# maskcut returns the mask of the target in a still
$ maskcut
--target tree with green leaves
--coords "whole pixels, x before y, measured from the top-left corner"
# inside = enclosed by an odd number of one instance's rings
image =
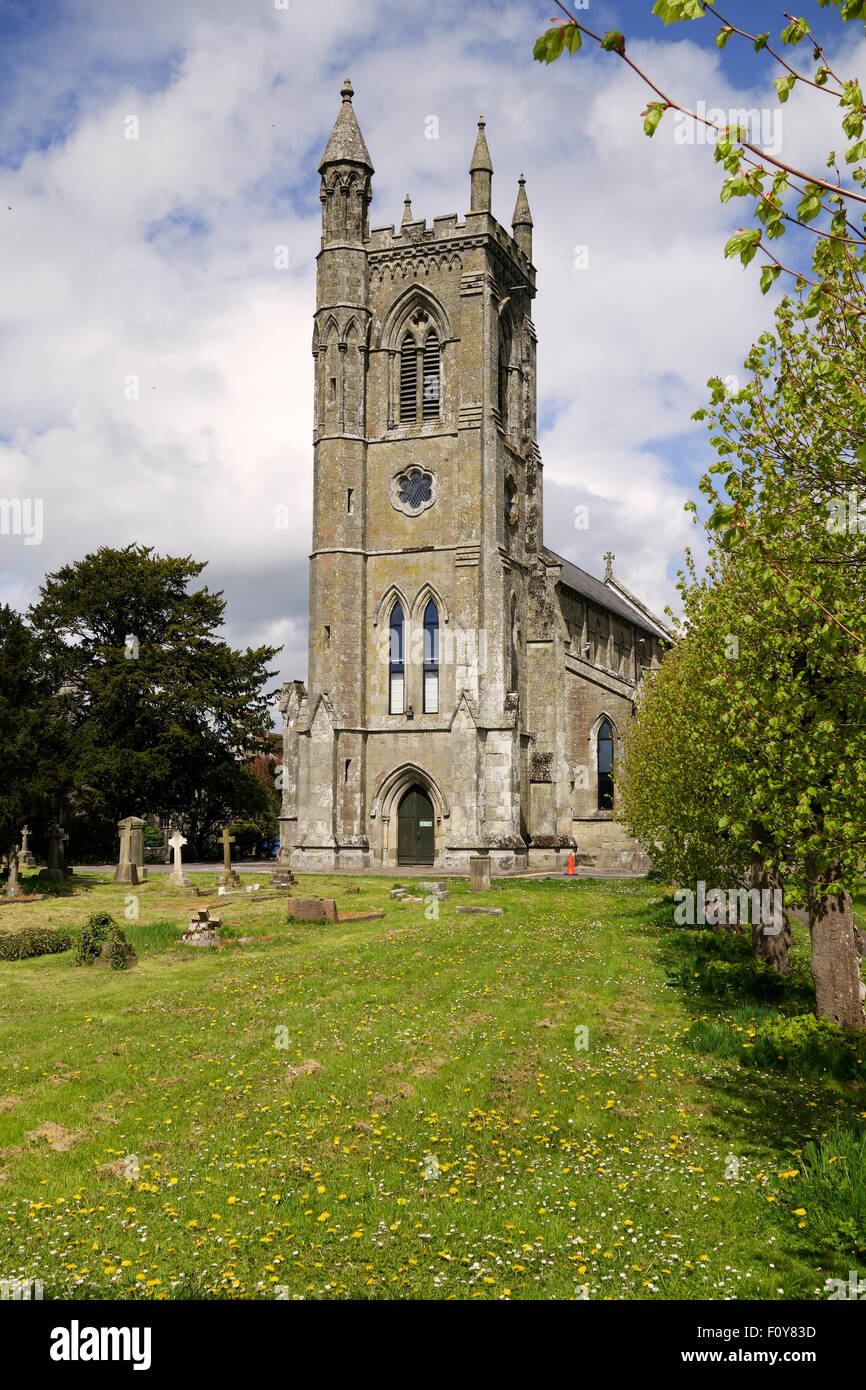
[[[74,792],[73,812],[81,821],[95,818],[112,825],[123,816],[148,812],[170,817],[181,827],[197,853],[205,835],[236,817],[256,816],[269,808],[267,789],[249,771],[248,762],[266,746],[269,721],[267,682],[275,673],[266,668],[278,649],[267,647],[235,651],[220,635],[226,605],[221,593],[190,586],[206,566],[188,557],[158,556],[151,547],[132,545],[122,549],[104,548],[46,577],[28,619],[45,653],[59,708],[68,724],[70,744],[69,770]]]
[[[720,804],[718,786],[712,770],[725,757],[721,723],[727,698],[725,689],[716,682],[718,650],[730,647],[729,622],[723,604],[709,602],[721,594],[721,577],[713,567],[699,578],[690,553],[679,583],[687,613],[675,626],[677,640],[658,668],[646,673],[635,695],[635,718],[624,732],[616,783],[618,815],[651,855],[654,868],[670,882],[686,884],[699,881],[720,886],[737,884],[745,878],[750,862],[747,844],[720,826],[720,819],[732,806]]]
[[[9,853],[18,842],[21,829],[26,822],[37,836],[44,833],[47,823],[57,815],[68,787],[68,729],[61,718],[43,646],[14,609],[0,605],[0,852]]]
[[[747,24],[752,5],[739,4],[746,17],[740,21],[712,0],[656,0],[651,11],[667,25],[710,19],[719,25],[715,42],[721,50],[731,41],[748,44],[780,70],[774,84],[781,104],[803,91],[837,103],[845,149],[843,166],[831,150],[823,170],[805,169],[761,148],[741,126],[722,125],[664,90],[631,56],[625,36],[617,30],[599,34],[578,20],[562,0],[554,0],[563,17],[541,35],[533,48],[536,60],[550,64],[565,53],[578,54],[586,40],[629,66],[652,96],[642,115],[644,133],[652,138],[669,111],[711,132],[715,159],[723,167],[722,202],[736,198],[753,199],[752,226],[740,228],[728,241],[724,254],[750,264],[760,253],[761,289],[765,294],[782,274],[795,282],[798,291],[806,291],[809,313],[829,299],[841,310],[863,313],[859,300],[848,300],[835,272],[846,257],[862,261],[866,243],[863,226],[866,215],[866,107],[860,82],[837,73],[826,55],[826,47],[804,19],[787,15],[776,44],[768,32],[753,33]],[[861,23],[866,31],[866,0],[817,0],[822,9],[837,8],[842,25]],[[795,228],[811,242],[811,272],[804,267],[810,259],[797,249],[790,265],[780,259],[778,242],[789,228]],[[802,45],[811,51],[812,69],[797,68],[792,50]]]
[[[718,460],[701,483],[711,544],[708,581],[683,577],[685,613],[680,652],[670,674],[647,691],[624,779],[634,818],[664,846],[683,833],[680,862],[718,853],[735,865],[748,857],[752,873],[783,879],[791,900],[808,903],[817,1014],[855,1028],[866,1026],[860,995],[858,937],[852,919],[850,890],[864,868],[866,809],[866,612],[864,531],[860,489],[866,490],[866,321],[864,215],[866,211],[866,111],[860,81],[838,73],[806,20],[787,15],[777,44],[710,0],[657,0],[652,11],[666,24],[712,19],[718,23],[717,46],[746,42],[780,69],[775,84],[781,102],[806,92],[839,108],[845,162],[831,151],[820,173],[761,149],[743,128],[719,124],[675,99],[634,62],[622,33],[595,34],[557,0],[564,18],[538,40],[534,56],[548,63],[590,40],[628,65],[652,92],[643,116],[645,134],[653,137],[669,110],[713,129],[715,160],[723,166],[722,201],[752,200],[752,224],[729,239],[724,254],[760,264],[764,294],[784,275],[796,295],[778,307],[774,333],[764,334],[746,362],[752,377],[744,390],[731,395],[717,379],[708,413]],[[680,825],[665,806],[660,782],[669,768],[681,776],[681,740],[690,730],[706,734],[706,710],[690,714],[685,679],[694,680],[693,697],[714,711],[705,772],[718,811],[716,833],[700,809],[708,804],[702,792]],[[818,0],[824,10],[835,6],[842,25],[866,22],[866,0]],[[808,254],[798,247],[787,264],[779,256],[779,241],[791,228],[807,240]],[[637,767],[652,775],[652,754],[657,760],[655,788],[637,789]],[[795,66],[794,48],[809,47],[814,67]]]
[[[818,1014],[855,1027],[866,1026],[860,995],[858,939],[853,922],[850,892],[866,866],[866,522],[858,502],[866,493],[866,326],[863,314],[839,310],[836,297],[818,303],[784,300],[776,312],[775,333],[763,335],[745,363],[752,376],[744,391],[729,396],[717,380],[708,414],[717,460],[700,485],[709,507],[708,527],[736,578],[741,657],[723,722],[734,765],[754,764],[745,814],[735,813],[728,824],[734,833],[749,833],[749,817],[759,822],[789,890],[808,905]],[[846,303],[866,304],[859,268],[853,259],[841,262],[835,277]],[[754,739],[760,738],[760,758],[754,759]]]
[[[808,906],[818,1015],[854,1028],[866,1026],[860,995],[859,942],[852,916],[851,891],[866,867],[866,519],[859,502],[866,497],[866,348],[863,317],[837,311],[831,300],[817,307],[786,298],[777,309],[774,333],[764,333],[747,358],[750,381],[733,395],[715,379],[710,406],[697,417],[708,418],[717,459],[701,482],[712,561],[706,577],[682,576],[684,612],[676,661],[668,678],[656,681],[641,702],[638,726],[626,757],[624,803],[642,839],[653,830],[663,844],[680,832],[667,813],[660,784],[670,765],[680,766],[683,739],[699,738],[707,795],[718,806],[717,827],[740,864],[746,857],[773,880],[783,882],[790,904]],[[839,277],[846,299],[864,298],[857,267],[846,264]],[[678,866],[695,863],[686,841],[669,855]],[[705,835],[711,857],[717,842],[710,827]]]

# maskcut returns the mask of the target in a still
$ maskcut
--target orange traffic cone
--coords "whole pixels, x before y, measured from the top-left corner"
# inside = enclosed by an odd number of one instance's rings
[[[574,851],[570,851],[568,860],[567,871],[568,875],[574,875],[575,871]]]

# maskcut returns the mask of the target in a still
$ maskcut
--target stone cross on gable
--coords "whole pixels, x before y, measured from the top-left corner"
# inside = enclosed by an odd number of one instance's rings
[[[604,577],[605,581],[612,580],[613,578],[613,562],[615,558],[615,554],[609,551],[605,553],[604,558],[606,567]]]

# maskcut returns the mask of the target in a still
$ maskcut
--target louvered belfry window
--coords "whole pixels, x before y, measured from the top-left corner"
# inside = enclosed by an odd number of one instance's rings
[[[401,351],[400,384],[400,423],[416,423],[418,414],[417,404],[418,388],[418,350],[413,334],[407,333],[403,340]]]
[[[400,424],[414,424],[437,419],[440,414],[441,372],[440,344],[437,333],[432,328],[428,331],[422,347],[411,332],[407,332],[402,341],[400,352],[400,375],[399,414]]]
[[[432,328],[427,335],[423,351],[423,377],[422,420],[435,419],[439,417],[440,379],[440,355],[438,337]]]

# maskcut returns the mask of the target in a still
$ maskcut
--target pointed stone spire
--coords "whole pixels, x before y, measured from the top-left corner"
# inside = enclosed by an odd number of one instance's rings
[[[319,166],[319,172],[323,173],[326,166],[342,163],[349,163],[363,166],[372,174],[374,170],[352,105],[353,88],[350,79],[346,78],[341,90],[342,104],[325,151]]]
[[[470,167],[471,183],[471,212],[491,212],[491,201],[493,168],[485,134],[485,119],[481,117],[478,123],[478,133]]]
[[[412,222],[413,218],[410,195],[407,194],[404,200],[404,211],[402,219],[402,226]]]
[[[512,221],[512,227],[515,240],[520,248],[531,261],[532,249],[532,234],[533,222],[525,189],[525,176],[521,174],[518,181],[519,188]]]

